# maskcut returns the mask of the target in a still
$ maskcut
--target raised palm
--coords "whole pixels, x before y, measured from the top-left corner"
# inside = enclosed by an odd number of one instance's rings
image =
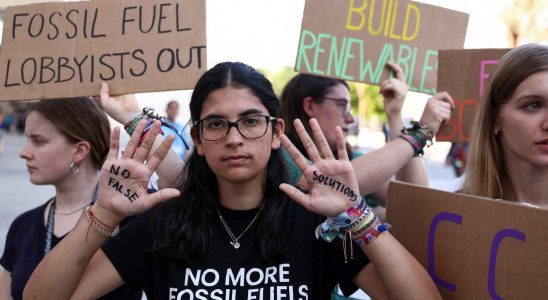
[[[340,127],[336,128],[337,147],[338,159],[335,158],[316,120],[311,118],[310,123],[314,140],[310,137],[299,119],[294,122],[295,127],[312,163],[310,166],[306,159],[284,134],[281,138],[284,146],[296,164],[301,170],[310,190],[307,194],[289,184],[283,184],[279,186],[286,194],[309,210],[330,217],[338,215],[359,202],[359,193],[357,180],[352,166],[348,158],[346,150],[344,136]]]
[[[145,162],[160,127],[160,122],[156,121],[143,141],[139,144],[146,122],[141,120],[130,139],[122,157],[118,158],[119,140],[119,128],[115,129],[112,135],[109,153],[105,162],[102,166],[99,185],[99,197],[96,204],[120,217],[124,217],[137,214],[147,210],[160,202],[179,195],[179,191],[175,189],[163,189],[149,195],[147,188],[149,179],[156,168],[163,159],[173,141],[173,137],[168,137],[154,153],[149,160]]]

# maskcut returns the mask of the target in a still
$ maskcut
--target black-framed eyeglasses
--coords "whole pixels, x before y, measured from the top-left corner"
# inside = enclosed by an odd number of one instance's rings
[[[244,137],[250,139],[256,139],[265,135],[267,131],[269,123],[278,119],[274,117],[262,115],[253,115],[249,116],[245,116],[240,118],[234,122],[229,121],[223,118],[214,117],[210,117],[195,121],[194,125],[197,127],[201,137],[205,140],[210,141],[217,141],[226,137],[231,127],[236,127],[237,131]]]
[[[325,97],[325,96],[321,99],[332,101],[336,103],[336,105],[341,113],[342,113],[343,118],[345,118],[351,115],[351,108],[350,103],[347,99],[341,98]]]

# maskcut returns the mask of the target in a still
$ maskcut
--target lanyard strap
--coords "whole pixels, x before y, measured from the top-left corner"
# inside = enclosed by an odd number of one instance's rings
[[[52,201],[52,202],[48,216],[47,221],[47,226],[46,237],[45,242],[44,257],[50,252],[51,248],[53,232],[54,223],[55,203],[55,197],[53,197],[49,200]]]
[[[52,202],[48,216],[47,221],[47,226],[45,242],[44,254],[44,258],[50,252],[52,247],[53,233],[54,226],[55,206],[55,200],[56,200],[55,196],[48,200]],[[98,195],[98,188],[96,188],[94,196],[93,196],[91,204],[95,203],[97,199]]]

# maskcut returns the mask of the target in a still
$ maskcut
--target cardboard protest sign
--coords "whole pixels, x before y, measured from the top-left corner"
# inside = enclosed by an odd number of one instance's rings
[[[387,220],[393,225],[391,232],[427,270],[445,299],[546,299],[548,275],[548,233],[548,211],[499,200],[494,200],[441,191],[400,183],[391,183],[388,192]]]
[[[475,116],[490,74],[501,57],[511,49],[459,49],[457,50],[439,50],[438,91],[447,91],[452,97],[455,102],[456,108],[452,114],[450,122],[441,128],[436,137],[438,141],[468,142],[469,141]]]
[[[112,94],[144,92],[192,88],[199,77],[207,69],[206,55],[205,0],[167,0],[160,3],[146,0],[131,0],[123,1],[95,0],[82,2],[52,3],[8,7],[5,12],[2,48],[0,52],[0,100],[18,100],[98,95],[101,81],[109,82]]]
[[[379,85],[384,79],[388,78],[388,71],[385,67],[387,61],[393,61],[399,64],[405,73],[410,91],[432,94],[436,92],[438,49],[457,49],[463,47],[468,21],[468,14],[462,13],[426,4],[404,0],[306,0],[295,70],[301,72]]]

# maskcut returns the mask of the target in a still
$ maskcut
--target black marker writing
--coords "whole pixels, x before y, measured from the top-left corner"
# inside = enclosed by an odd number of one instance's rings
[[[12,39],[39,38],[44,35],[48,40],[61,39],[61,38],[72,39],[79,37],[88,38],[105,38],[107,35],[98,31],[98,25],[102,22],[98,19],[100,14],[98,8],[93,9],[86,9],[82,10],[72,9],[65,13],[58,11],[54,11],[50,13],[41,12],[33,14],[25,13],[15,14],[13,18],[11,34]]]
[[[109,178],[109,183],[107,184],[122,194],[131,202],[132,202],[139,198],[139,196],[129,188],[124,191],[124,187],[120,182],[113,178]]]
[[[320,175],[317,171],[313,171],[313,180],[318,182],[330,187],[335,190],[344,194],[352,201],[356,201],[358,200],[358,196],[353,190],[337,180],[321,174]]]
[[[128,188],[124,190],[124,186],[117,180],[111,177],[110,176],[108,185],[116,190],[122,194],[131,202],[132,202],[139,198],[139,196],[134,192],[130,189]],[[131,175],[130,171],[126,169],[122,169],[120,173],[120,166],[116,166],[113,164],[110,169],[110,173],[116,175],[120,174],[123,178],[129,178]]]
[[[160,4],[153,4],[151,10],[150,6],[145,7],[141,6],[128,6],[123,9],[121,26],[122,25],[121,31],[122,35],[125,35],[127,31],[138,30],[142,33],[149,33],[154,31],[161,34],[175,31],[179,32],[193,30],[189,27],[185,27],[184,22],[187,17],[182,15],[185,11],[184,8],[180,8],[178,2],[173,8],[171,3],[164,3]],[[175,28],[171,28],[174,24],[173,19],[175,19]]]
[[[94,82],[100,79],[105,81],[112,80],[116,78],[125,78],[129,76],[138,77],[145,75],[147,68],[147,63],[145,59],[145,52],[141,49],[136,49],[131,52],[119,52],[107,53],[99,55],[91,55],[67,57],[62,56],[56,57],[28,57],[19,61],[12,61],[11,58],[7,60],[7,66],[5,74],[4,86],[8,87],[21,85],[57,83],[72,80],[82,83],[89,82]],[[198,52],[198,66],[201,67],[201,54]],[[173,66],[168,71],[175,68]]]
[[[110,173],[113,174],[118,175],[120,171],[120,166],[111,165]],[[130,177],[130,175],[131,175],[129,171],[125,169],[123,169],[122,172],[122,177],[126,178],[126,179]]]

